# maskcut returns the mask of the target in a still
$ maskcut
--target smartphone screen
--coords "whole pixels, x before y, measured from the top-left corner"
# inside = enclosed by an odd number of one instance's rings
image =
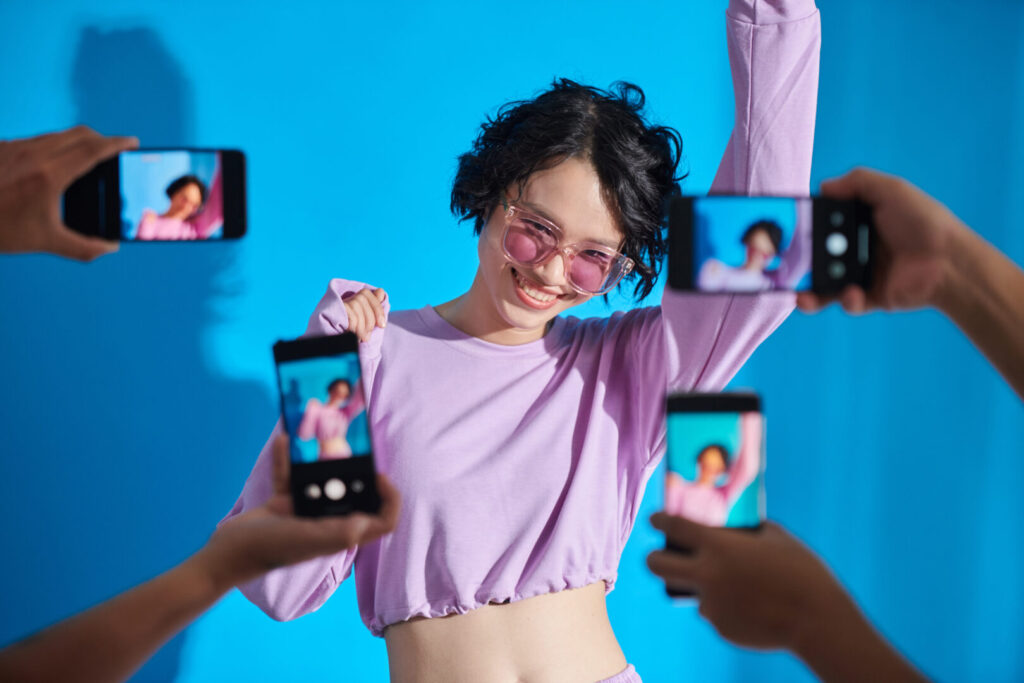
[[[670,222],[670,286],[676,289],[708,293],[754,293],[772,291],[797,291],[836,292],[849,283],[868,286],[871,266],[872,227],[869,210],[864,204],[816,198],[724,196],[684,197],[674,202]]]
[[[243,153],[232,150],[199,149],[145,149],[125,152],[100,164],[70,186],[64,197],[65,220],[70,227],[85,234],[126,241],[207,241],[242,237],[246,230],[245,187],[245,162]]]
[[[759,528],[765,515],[764,468],[764,428],[758,395],[748,393],[727,394],[683,394],[667,398],[667,447],[664,509],[668,514],[682,516],[705,525],[753,529]],[[684,553],[689,549],[670,546],[671,550]],[[670,591],[671,595],[678,597],[688,594]]]
[[[278,342],[274,347],[278,378],[282,417],[289,439],[292,491],[296,514],[311,516],[346,514],[355,511],[377,512],[380,504],[376,489],[372,447],[366,409],[366,404],[355,335],[347,334]]]
[[[190,240],[222,238],[224,222],[223,207],[223,173],[220,153],[216,151],[198,151],[173,150],[169,151],[127,152],[119,155],[122,203],[121,208],[121,240]]]

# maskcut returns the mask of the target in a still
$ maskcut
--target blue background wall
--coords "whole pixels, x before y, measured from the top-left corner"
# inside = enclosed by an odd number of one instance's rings
[[[732,122],[722,2],[556,3],[525,0],[509,8],[480,3],[212,3],[109,0],[101,4],[54,0],[44,3],[0,2],[0,138],[22,136],[84,122],[106,133],[137,133],[145,145],[239,146],[249,153],[251,235],[240,244],[132,245],[88,267],[43,256],[0,258],[0,527],[2,534],[0,642],[8,642],[151,577],[197,549],[236,496],[275,417],[270,344],[300,331],[330,277],[343,276],[386,286],[396,307],[436,304],[462,293],[475,269],[475,241],[446,211],[455,157],[467,147],[483,117],[508,99],[527,97],[561,74],[601,85],[627,78],[645,87],[654,117],[678,127],[684,138],[694,194],[708,188]],[[822,553],[882,630],[923,669],[947,681],[1005,681],[1024,678],[1024,460],[1024,409],[953,325],[931,312],[852,319],[832,310],[814,318],[795,315],[758,352],[735,383],[762,391],[769,422],[768,511]],[[1024,7],[1012,0],[821,1],[824,29],[814,182],[862,162],[905,175],[941,198],[1018,263],[1024,262]],[[336,680],[375,681],[387,678],[384,645],[361,628],[350,581],[319,612],[284,626],[270,621],[235,592],[164,649],[137,675],[137,681],[289,680],[299,671]],[[788,655],[743,652],[720,641],[693,609],[671,607],[643,566],[643,556],[661,540],[642,520],[629,543],[609,606],[617,635],[646,680],[807,680],[806,672]],[[645,512],[660,506],[660,486],[651,486]]]

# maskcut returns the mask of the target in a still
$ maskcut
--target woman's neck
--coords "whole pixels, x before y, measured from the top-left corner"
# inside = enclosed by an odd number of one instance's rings
[[[541,339],[552,325],[552,320],[540,327],[532,329],[524,329],[511,326],[503,319],[495,308],[478,272],[470,289],[464,294],[433,309],[446,321],[461,332],[491,343],[510,346],[525,344]]]

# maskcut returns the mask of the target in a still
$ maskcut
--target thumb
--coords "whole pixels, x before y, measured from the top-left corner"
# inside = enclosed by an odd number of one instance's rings
[[[868,168],[855,168],[843,176],[822,182],[820,189],[822,195],[836,199],[859,199],[873,205],[880,203],[884,197],[886,189],[890,183],[894,180],[892,176]]]
[[[96,237],[88,237],[74,232],[64,226],[54,237],[45,250],[56,255],[82,262],[88,262],[106,254],[116,252],[119,248],[119,242],[107,240]]]

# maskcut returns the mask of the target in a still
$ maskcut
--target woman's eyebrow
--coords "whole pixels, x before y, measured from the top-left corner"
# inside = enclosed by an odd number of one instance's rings
[[[521,199],[516,202],[539,216],[552,223],[564,234],[565,230],[562,223],[554,218],[551,214],[542,207],[526,200]],[[618,242],[612,242],[602,239],[588,239],[587,241],[602,245],[610,249],[617,250],[619,246]]]

